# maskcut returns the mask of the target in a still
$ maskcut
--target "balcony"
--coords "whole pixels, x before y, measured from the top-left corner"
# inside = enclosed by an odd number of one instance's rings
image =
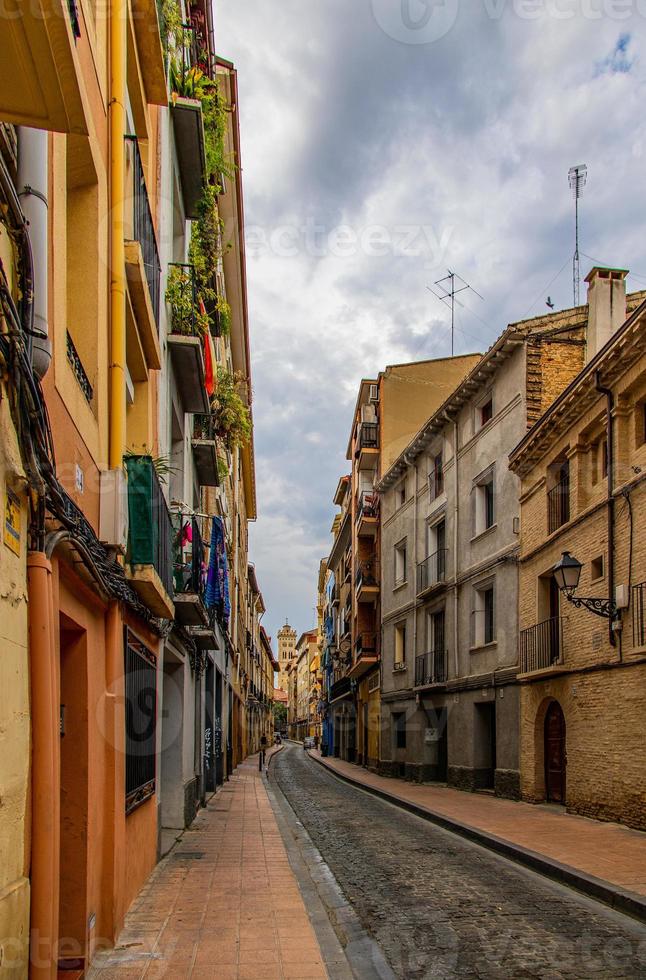
[[[128,509],[129,525],[126,575],[142,600],[156,616],[169,619],[174,617],[175,609],[171,598],[173,590],[172,565],[172,548],[173,528],[170,515],[152,459],[147,456],[128,456],[125,461],[128,479]]]
[[[360,424],[357,436],[357,446],[355,455],[358,460],[358,466],[360,470],[374,470],[378,459],[379,451],[379,424],[376,422],[364,422]]]
[[[348,675],[356,679],[360,677],[378,663],[379,659],[379,634],[375,632],[366,632],[362,631],[359,634],[354,646],[354,661]]]
[[[159,370],[161,366],[161,354],[159,341],[160,285],[161,273],[155,232],[137,139],[133,137],[126,140],[130,193],[126,203],[126,218],[124,230],[125,267],[128,293],[126,324],[126,348],[128,368],[133,382],[148,381],[148,370]]]
[[[448,658],[447,651],[442,649],[430,652],[424,655],[417,657],[415,663],[415,688],[445,684],[447,679],[447,666]]]
[[[183,197],[185,217],[189,219],[197,219],[199,215],[199,206],[206,175],[206,163],[202,107],[201,100],[175,96],[171,105],[179,174]]]
[[[548,503],[548,533],[551,534],[570,520],[570,481],[567,475],[547,493]]]
[[[361,536],[365,536],[376,537],[379,524],[379,498],[377,493],[372,491],[363,491],[359,496],[358,500],[357,519],[357,533]]]
[[[353,687],[351,678],[348,676],[341,678],[332,685],[329,692],[329,702],[332,703],[338,700],[349,697],[352,693]]]
[[[376,602],[380,589],[379,564],[375,559],[362,559],[357,562],[357,569],[355,577],[355,586],[357,601],[362,603],[367,602]]]
[[[442,549],[430,556],[418,565],[417,572],[417,592],[418,596],[443,584],[446,578],[446,573],[448,549]]]
[[[214,418],[212,414],[194,414],[193,421],[192,449],[199,485],[214,487],[219,485],[217,450],[215,434]]]
[[[76,43],[82,32],[77,6],[72,0],[33,0],[28,4],[11,1],[4,7],[0,35],[0,119],[14,124],[52,131],[87,135],[88,131],[83,94],[80,83],[81,72]]]
[[[195,272],[192,265],[174,263],[169,265],[167,296],[170,313],[170,331],[167,338],[177,387],[185,412],[206,415],[210,409],[205,384],[205,370],[203,350],[203,331],[198,315],[198,301]]]
[[[207,571],[209,560],[208,518],[185,513],[174,513],[172,517],[174,530],[173,567],[173,580],[176,622],[187,630],[188,635],[196,642],[198,648],[210,650],[218,647],[214,631],[214,614],[205,607],[205,595]]]
[[[550,668],[561,662],[562,635],[562,619],[558,617],[546,620],[520,632],[519,640],[519,665],[520,673],[530,673]]]
[[[338,607],[340,604],[340,586],[338,582],[336,582],[332,590],[331,599],[331,605]]]

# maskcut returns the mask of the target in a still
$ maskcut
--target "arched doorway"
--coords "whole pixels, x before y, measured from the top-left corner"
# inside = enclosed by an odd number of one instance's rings
[[[546,799],[551,802],[564,804],[566,797],[566,727],[564,715],[559,702],[553,701],[549,706],[545,715],[544,728],[545,789]]]

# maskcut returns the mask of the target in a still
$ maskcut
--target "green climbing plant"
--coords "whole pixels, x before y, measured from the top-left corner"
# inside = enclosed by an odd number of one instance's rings
[[[249,409],[243,400],[241,392],[245,383],[243,376],[239,373],[232,373],[218,366],[215,392],[211,406],[216,432],[230,451],[237,446],[247,445],[250,440],[252,431],[251,417]]]

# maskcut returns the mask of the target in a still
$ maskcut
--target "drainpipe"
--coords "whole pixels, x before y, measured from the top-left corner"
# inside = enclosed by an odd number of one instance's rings
[[[418,464],[416,460],[414,468],[414,519],[413,556],[414,560],[413,565],[414,586],[415,594],[417,589],[418,551]],[[415,601],[414,610],[413,633],[413,671],[416,667],[417,647],[418,615],[417,604]]]
[[[614,512],[614,432],[613,425],[614,397],[611,390],[601,385],[600,378],[600,372],[598,369],[595,373],[595,387],[598,392],[606,397],[607,468],[608,472],[607,479],[608,557],[608,576],[609,596],[612,601],[615,594],[614,541],[615,535]],[[616,646],[616,637],[613,627],[616,620],[609,618],[609,641],[612,647]]]
[[[53,609],[52,565],[43,552],[31,552],[26,560],[29,595],[29,639],[32,752],[31,783],[31,848],[30,977],[34,980],[55,980],[57,971],[58,912],[60,843],[60,806],[59,703]]]
[[[454,594],[454,621],[453,625],[454,641],[454,655],[455,673],[456,679],[459,675],[459,653],[458,648],[459,638],[458,579],[459,529],[459,448],[458,438],[459,434],[457,418],[453,423],[454,441],[454,524],[453,534]]]
[[[125,150],[126,116],[125,106],[126,94],[126,0],[110,0],[110,187],[111,214],[110,271],[110,404],[109,469],[121,469],[126,442],[126,298],[124,227]]]
[[[33,265],[33,333],[31,347],[31,356],[34,373],[41,381],[51,364],[52,348],[48,328],[48,203],[47,199],[48,179],[48,131],[18,126],[18,183],[21,208],[28,223]]]

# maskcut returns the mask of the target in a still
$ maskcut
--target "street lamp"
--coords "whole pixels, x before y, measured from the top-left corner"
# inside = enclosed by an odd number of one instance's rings
[[[618,611],[616,602],[613,598],[587,597],[578,596],[574,594],[579,584],[582,564],[568,552],[563,552],[561,560],[553,567],[553,572],[558,588],[576,608],[584,608],[597,615],[607,619],[614,620],[618,618]]]
[[[582,568],[582,564],[568,552],[564,552],[560,561],[554,566],[553,573],[559,590],[565,593],[569,599],[578,587]]]

